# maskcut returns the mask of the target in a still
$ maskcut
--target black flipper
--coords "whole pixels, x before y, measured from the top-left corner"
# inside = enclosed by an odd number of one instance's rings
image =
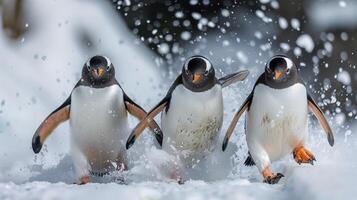
[[[319,122],[324,130],[327,136],[328,141],[331,147],[332,146],[334,145],[334,136],[332,131],[322,111],[316,103],[310,94],[307,94],[308,104],[308,108],[309,106],[310,111],[312,111],[317,118]]]
[[[180,74],[176,79],[172,85],[164,98],[149,112],[133,130],[130,135],[127,141],[126,145],[126,149],[128,149],[134,144],[136,140],[141,134],[148,124],[152,121],[154,117],[158,114],[165,108],[166,113],[169,109],[171,97],[174,90],[178,85],[182,84],[182,78]]]
[[[239,81],[242,81],[248,76],[249,72],[248,70],[244,70],[239,72],[231,74],[230,74],[226,76],[219,79],[218,82],[223,86],[221,87],[226,87],[230,85]]]
[[[246,166],[254,166],[255,164],[255,163],[249,152],[248,151],[248,156],[245,161],[244,164]]]
[[[32,139],[32,147],[35,154],[39,153],[42,148],[43,144],[46,139],[59,124],[69,119],[71,100],[71,96],[67,98],[67,99],[62,105],[55,110],[44,120],[36,131]]]
[[[247,98],[241,107],[237,112],[233,118],[227,131],[223,141],[222,150],[225,151],[225,148],[226,150],[230,138],[233,132],[238,121],[241,116],[245,111],[247,109],[249,110],[250,105],[253,98],[253,91]]]
[[[128,95],[123,91],[124,95],[124,100],[127,111],[131,114],[136,117],[140,120],[143,120],[147,114],[147,113],[142,107],[137,104],[131,99],[130,99]],[[162,146],[163,134],[161,129],[155,120],[150,120],[150,121],[148,124],[160,146]]]

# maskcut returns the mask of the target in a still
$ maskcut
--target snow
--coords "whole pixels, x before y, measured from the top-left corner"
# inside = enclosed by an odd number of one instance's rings
[[[346,2],[344,1],[339,1],[339,6],[343,8],[346,7]]]
[[[348,53],[344,51],[342,51],[341,50],[340,55],[341,60],[346,61],[348,60]]]
[[[337,125],[343,125],[345,122],[346,117],[344,113],[339,113],[337,112],[340,112],[340,109],[336,109],[336,111],[338,114],[336,114],[335,121]]]
[[[291,24],[292,28],[293,28],[298,31],[300,31],[300,21],[298,19],[294,18],[292,19],[291,20]]]
[[[342,32],[340,36],[343,41],[347,41],[348,39],[348,34],[346,32]]]
[[[298,47],[294,48],[294,52],[293,50],[294,55],[298,57],[301,56],[302,52],[300,48]]]
[[[184,17],[184,13],[181,11],[179,11],[175,13],[175,17],[178,18],[183,18]]]
[[[196,20],[197,20],[201,19],[202,15],[201,14],[197,12],[194,12],[190,15]]]
[[[171,182],[151,181],[134,182],[127,185],[118,184],[114,182],[110,183],[93,183],[82,186],[60,182],[56,182],[52,183],[44,181],[39,181],[25,182],[18,184],[11,182],[4,182],[0,183],[0,199],[52,199],[56,198],[65,199],[83,198],[90,199],[111,199],[114,197],[119,197],[123,199],[187,199],[251,199],[311,199],[323,200],[328,199],[349,199],[353,196],[357,195],[354,184],[356,175],[357,163],[354,153],[357,149],[355,138],[349,138],[349,141],[354,141],[354,143],[346,143],[341,139],[333,149],[325,147],[327,143],[324,139],[324,144],[319,147],[313,147],[313,151],[318,160],[315,166],[305,165],[299,166],[290,159],[285,159],[284,164],[273,165],[284,173],[286,177],[282,179],[280,184],[276,185],[269,185],[262,183],[257,172],[254,168],[241,167],[241,175],[234,175],[224,180],[211,181],[191,180],[182,185]]]
[[[333,28],[333,29],[340,28],[344,28],[351,29],[357,27],[357,22],[355,19],[357,18],[357,14],[355,11],[357,8],[357,1],[353,0],[335,1],[337,0],[324,0],[322,4],[320,1],[315,1],[311,2],[311,5],[308,10],[308,15],[311,20],[311,26],[312,26],[321,30],[325,30]]]
[[[351,83],[351,77],[349,73],[350,72],[344,71],[346,70],[341,70],[338,74],[337,76],[337,80],[343,84],[346,85],[350,85]]]
[[[256,10],[255,15],[256,13],[256,16],[262,19],[265,23],[269,23],[272,22],[272,19],[266,16],[264,12],[261,10]]]
[[[278,1],[273,1],[269,4],[271,4],[272,8],[277,9],[279,9],[280,6]]]
[[[247,153],[244,134],[244,119],[240,120],[226,152],[220,150],[221,137],[216,150],[213,154],[195,168],[187,171],[187,175],[192,178],[183,185],[170,181],[167,176],[167,171],[170,167],[171,156],[156,148],[147,130],[129,152],[130,170],[125,172],[116,172],[101,178],[92,177],[95,182],[81,186],[71,184],[75,181],[72,163],[68,153],[69,143],[68,123],[59,126],[47,141],[41,154],[34,156],[30,146],[32,134],[44,117],[65,100],[79,77],[81,67],[90,55],[101,53],[109,56],[116,67],[118,79],[133,98],[147,109],[155,105],[167,90],[172,80],[178,74],[173,71],[167,72],[159,67],[160,59],[153,55],[130,34],[120,18],[110,12],[103,12],[108,4],[97,1],[40,1],[30,0],[28,4],[34,11],[31,15],[32,20],[27,23],[28,29],[33,27],[33,33],[29,32],[18,44],[12,46],[3,33],[0,33],[1,59],[4,63],[0,77],[0,167],[0,199],[111,199],[115,198],[128,199],[190,199],[194,200],[243,199],[314,199],[318,200],[335,199],[349,199],[357,195],[354,182],[357,175],[357,139],[355,133],[357,127],[345,129],[344,124],[347,115],[336,109],[336,117],[328,117],[336,137],[336,144],[333,148],[329,147],[323,131],[318,123],[311,118],[308,146],[316,156],[318,162],[313,166],[296,164],[290,155],[272,165],[275,172],[282,172],[285,176],[278,185],[269,185],[262,183],[262,179],[256,168],[243,166]],[[220,41],[226,48],[219,47],[222,60],[233,66],[237,61],[245,66],[250,66],[251,74],[247,80],[224,90],[225,120],[221,134],[222,138],[233,115],[249,93],[262,69],[253,66],[264,66],[265,54],[257,61],[254,53],[244,46],[245,38],[236,38],[237,43],[222,37]],[[283,49],[294,49],[295,56],[300,56],[303,49],[311,53],[315,47],[310,35],[302,34],[296,42],[298,47],[292,46],[288,40],[281,44]],[[263,29],[258,32],[249,30],[258,40],[247,41],[248,45],[267,51],[273,48],[270,42],[260,43],[265,37]],[[78,43],[78,29],[90,34],[92,48]],[[352,82],[351,77],[342,70],[335,77],[344,84]],[[216,65],[217,74],[227,74],[232,72],[232,68]],[[236,45],[235,56],[229,57],[223,49]],[[210,27],[210,21],[196,13],[195,18]],[[170,48],[163,43],[158,47],[163,54],[170,52]],[[334,95],[325,99],[332,99],[327,103],[341,105]],[[175,43],[172,48],[172,52],[180,52],[184,48]],[[281,28],[286,29],[289,25],[284,17],[282,22],[278,21]],[[131,127],[137,123],[136,119],[130,118]],[[207,41],[215,41],[217,37],[206,37]],[[199,4],[197,0],[190,0],[191,5]],[[173,40],[171,35],[165,35],[167,41]],[[324,46],[327,50],[331,48],[327,41]],[[314,57],[314,63],[318,63],[318,57]],[[262,10],[258,15],[265,18]],[[63,6],[70,3],[71,9]],[[133,4],[130,0],[124,4]],[[181,39],[193,39],[185,36]],[[326,88],[332,87],[326,82]],[[301,62],[301,66],[306,67],[305,63]],[[36,30],[40,23],[42,28]],[[299,26],[292,25],[295,30]]]
[[[169,53],[170,49],[169,45],[166,43],[162,43],[158,45],[158,52],[161,54],[165,54]]]
[[[221,15],[224,17],[229,17],[230,14],[229,11],[230,10],[224,9],[221,10]]]
[[[286,52],[290,50],[290,45],[287,43],[280,43],[280,48],[281,48]]]
[[[198,4],[198,0],[190,0],[190,5],[197,5]]]
[[[259,3],[266,4],[268,3],[272,0],[258,0],[261,2]]]
[[[244,52],[242,51],[238,51],[236,55],[237,55],[238,58],[242,63],[247,64],[249,60],[248,59],[248,58]]]
[[[286,29],[288,27],[288,23],[286,19],[282,17],[279,17],[279,20],[278,20],[280,28],[282,29]]]
[[[325,50],[329,53],[332,53],[333,47],[331,43],[329,42],[325,42],[324,45]]]
[[[306,34],[303,34],[301,35],[297,38],[296,43],[299,47],[303,48],[309,53],[311,53],[313,51],[314,47],[315,46],[313,41],[310,35]]]
[[[254,36],[258,39],[262,39],[263,38],[263,34],[259,31],[256,31],[254,34]]]

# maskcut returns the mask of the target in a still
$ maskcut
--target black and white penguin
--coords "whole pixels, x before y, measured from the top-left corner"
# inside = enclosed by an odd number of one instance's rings
[[[125,170],[127,162],[126,157],[125,142],[129,134],[128,126],[127,113],[128,112],[140,120],[146,116],[146,112],[138,105],[128,97],[115,78],[115,70],[113,65],[107,57],[103,56],[94,56],[87,61],[82,70],[82,76],[80,80],[76,85],[67,100],[44,120],[33,136],[32,146],[35,153],[39,153],[45,140],[60,123],[69,119],[70,125],[71,136],[70,140],[71,144],[71,154],[78,177],[81,184],[89,183],[89,175],[104,174],[114,169],[112,162],[115,162],[120,169]],[[162,145],[162,133],[159,126],[152,120],[149,125],[153,131],[158,142]]]
[[[328,141],[332,147],[334,143],[334,137],[331,129],[321,110],[309,94],[303,81],[299,75],[296,67],[292,60],[285,56],[278,55],[271,58],[265,67],[265,71],[259,78],[254,86],[253,90],[234,117],[228,129],[223,142],[223,152],[226,148],[230,137],[241,115],[247,110],[246,125],[246,138],[249,151],[249,156],[245,162],[246,166],[255,164],[264,177],[264,182],[272,184],[277,183],[283,176],[281,173],[273,174],[270,168],[271,162],[275,161],[290,153],[292,153],[297,163],[312,163],[316,160],[313,155],[305,146],[308,134],[308,110],[312,111],[319,121],[327,135]]]
[[[165,136],[163,142],[163,150],[180,157],[180,161],[183,162],[184,167],[189,167],[196,163],[206,155],[213,151],[223,122],[223,105],[222,88],[238,81],[244,80],[248,76],[248,71],[243,71],[229,75],[220,79],[216,79],[214,68],[209,60],[202,56],[193,56],[186,60],[183,67],[182,72],[176,79],[163,99],[148,114],[136,127],[132,132],[127,142],[127,149],[131,147],[150,121],[158,114],[162,111],[161,120],[161,126]]]

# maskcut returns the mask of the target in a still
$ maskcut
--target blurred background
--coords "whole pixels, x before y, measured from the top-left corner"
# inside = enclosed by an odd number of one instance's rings
[[[356,114],[356,105],[357,96],[353,93],[357,78],[355,67],[357,58],[355,52],[357,45],[356,39],[357,15],[357,2],[352,0],[293,0],[289,1],[265,0],[249,0],[221,1],[210,0],[164,1],[151,0],[143,2],[136,0],[129,1],[114,1],[114,5],[125,21],[127,25],[138,38],[161,58],[168,65],[178,69],[185,58],[193,54],[202,54],[207,56],[215,62],[218,68],[233,70],[240,68],[245,68],[261,72],[267,59],[276,54],[285,54],[292,58],[301,71],[304,80],[311,85],[311,91],[325,109],[338,117],[338,122],[342,124],[345,120],[352,122]]]
[[[285,54],[293,58],[300,69],[305,81],[312,85],[311,89],[323,107],[339,117],[339,121],[350,121],[355,118],[357,97],[353,92],[357,77],[355,70],[356,58],[355,53],[356,43],[357,12],[357,2],[353,0],[293,0],[289,1],[267,0],[237,0],[233,1],[223,0],[189,0],[185,1],[155,0],[142,1],[138,0],[123,0],[91,1],[76,0],[77,12],[81,13],[81,4],[94,4],[100,12],[107,13],[103,19],[106,25],[114,26],[103,28],[98,26],[98,22],[86,22],[88,27],[79,23],[73,32],[74,41],[84,53],[99,52],[98,48],[110,49],[110,46],[102,47],[101,41],[96,36],[102,34],[97,32],[126,29],[134,36],[130,40],[120,39],[121,34],[112,34],[112,46],[124,43],[144,44],[153,54],[151,58],[158,65],[162,65],[161,71],[179,71],[181,64],[186,57],[195,54],[203,54],[213,60],[219,69],[226,68],[233,71],[239,68],[245,68],[262,71],[264,64],[269,57],[275,54]],[[9,45],[18,46],[26,38],[41,33],[45,23],[51,23],[47,16],[43,22],[35,17],[37,11],[33,3],[20,0],[2,0],[2,29],[8,39]],[[58,30],[74,21],[69,15],[66,20],[53,22]],[[123,53],[114,48],[112,54],[116,57],[124,57]],[[64,3],[59,3],[63,7],[75,7]],[[41,59],[41,55],[33,56]],[[134,68],[129,66],[125,68]]]
[[[357,76],[356,69],[357,1],[353,0],[219,0],[188,0],[184,1],[154,0],[10,0],[0,0],[1,17],[0,48],[1,71],[0,76],[0,141],[9,141],[1,144],[0,162],[8,164],[0,165],[0,180],[20,181],[29,178],[15,175],[20,170],[34,170],[23,167],[32,162],[37,163],[43,158],[43,154],[33,160],[30,143],[33,132],[45,116],[64,101],[79,78],[82,66],[90,56],[97,54],[106,55],[112,59],[117,71],[117,78],[129,95],[147,109],[154,105],[165,93],[171,82],[179,73],[186,57],[199,53],[209,58],[215,66],[219,76],[243,69],[248,69],[252,72],[244,86],[237,87],[229,93],[228,120],[235,110],[249,93],[259,75],[263,72],[265,63],[274,54],[285,54],[293,59],[309,88],[310,92],[335,126],[344,130],[340,134],[346,138],[352,134],[350,128],[355,123],[356,117],[357,94],[355,92]],[[59,128],[48,141],[45,150],[45,154],[64,155],[68,148],[68,124]],[[58,162],[58,157],[47,156],[44,165],[54,165],[47,160],[52,159]],[[16,156],[24,159],[13,160]]]

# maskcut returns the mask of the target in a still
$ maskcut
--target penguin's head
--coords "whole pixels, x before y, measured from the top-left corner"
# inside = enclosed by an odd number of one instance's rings
[[[266,80],[271,83],[281,83],[290,82],[296,78],[297,74],[297,69],[295,65],[291,59],[283,55],[276,55],[270,59],[266,65],[265,70]]]
[[[96,55],[98,56],[91,57],[85,64],[82,70],[82,78],[89,83],[94,86],[96,85],[105,84],[111,81],[115,76],[115,70],[109,58],[102,56]]]
[[[202,56],[193,56],[186,60],[186,61],[183,67],[182,72],[182,77],[183,85],[190,90],[194,92],[200,92],[205,91],[211,88],[215,85],[216,81],[215,75],[215,71],[212,64],[211,63],[208,59]]]

